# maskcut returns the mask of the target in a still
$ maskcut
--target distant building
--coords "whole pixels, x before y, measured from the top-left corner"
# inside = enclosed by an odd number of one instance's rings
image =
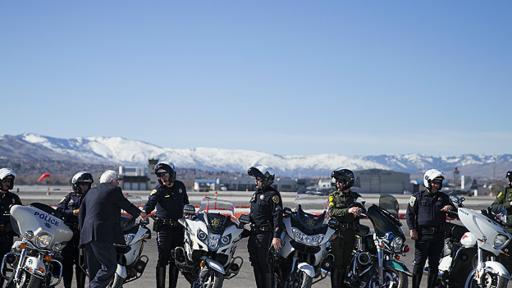
[[[152,189],[158,184],[158,180],[155,173],[154,172],[154,168],[159,161],[159,159],[155,158],[153,158],[148,160],[148,175],[149,181],[148,186],[149,184],[150,189]]]
[[[214,191],[220,188],[219,186],[220,182],[219,179],[195,179],[194,181],[193,190],[197,192],[203,192]]]
[[[120,187],[124,190],[149,190],[148,183],[149,179],[147,175],[147,168],[143,167],[139,167],[119,166],[119,177],[123,180]]]
[[[358,193],[367,193],[390,194],[401,194],[409,192],[410,193],[413,189],[410,179],[410,175],[406,173],[392,171],[377,169],[369,169],[367,170],[355,171],[357,181],[359,185]]]
[[[298,187],[297,181],[296,180],[289,177],[280,177],[274,181],[274,185],[273,185],[278,191],[283,192],[293,192],[297,191]]]

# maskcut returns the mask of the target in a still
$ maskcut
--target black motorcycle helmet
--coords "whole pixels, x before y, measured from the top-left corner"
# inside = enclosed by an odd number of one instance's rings
[[[333,171],[332,171],[331,175],[333,186],[337,182],[344,182],[347,187],[347,188],[351,188],[354,184],[355,180],[355,176],[353,172],[352,171],[348,169],[339,168]]]
[[[85,191],[81,191],[80,184],[83,183],[88,184],[90,189],[93,182],[93,177],[91,173],[84,171],[82,171],[77,173],[72,177],[71,182],[72,188],[74,192],[78,193],[82,193]]]
[[[248,175],[262,180],[264,186],[271,186],[273,183],[275,178],[275,174],[274,170],[270,167],[265,166],[261,165],[257,165],[259,166],[254,166],[249,168],[248,171]]]
[[[173,182],[176,180],[176,174],[175,167],[173,163],[168,163],[160,162],[156,164],[154,168],[154,172],[158,177],[160,173],[169,173],[170,177],[170,181]]]

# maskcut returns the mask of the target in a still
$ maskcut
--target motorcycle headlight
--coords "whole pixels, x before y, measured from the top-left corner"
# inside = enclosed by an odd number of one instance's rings
[[[402,251],[402,247],[404,242],[402,238],[400,237],[395,237],[397,238],[393,239],[390,245],[392,249],[395,253],[400,253]]]
[[[206,233],[199,229],[197,233],[197,236],[199,240],[206,244],[206,239],[207,241],[208,235]]]
[[[228,245],[230,243],[231,239],[231,234],[230,234],[223,236],[221,239],[221,245],[224,246]]]
[[[48,234],[41,234],[36,237],[36,245],[41,248],[48,248],[51,243],[53,237]]]
[[[508,237],[504,235],[500,234],[496,235],[496,236],[494,240],[494,245],[493,245],[495,249],[499,249],[500,248],[508,241]]]
[[[208,238],[208,247],[209,249],[214,251],[218,249],[219,247],[220,237],[221,239],[220,235],[216,234],[210,234]]]

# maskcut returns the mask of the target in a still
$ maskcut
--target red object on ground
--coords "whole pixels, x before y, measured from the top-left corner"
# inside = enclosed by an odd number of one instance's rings
[[[52,175],[48,172],[43,172],[45,173],[42,173],[39,177],[37,181],[39,182],[43,182],[43,181],[51,176]]]

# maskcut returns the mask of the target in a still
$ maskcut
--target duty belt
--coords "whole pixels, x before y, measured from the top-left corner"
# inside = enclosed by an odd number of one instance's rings
[[[268,223],[259,225],[257,225],[253,223],[252,225],[251,223],[251,229],[256,231],[265,232],[272,231],[272,225]]]
[[[160,225],[168,225],[172,227],[180,225],[178,221],[170,219],[157,218],[156,222],[157,221],[158,221]]]
[[[441,230],[440,227],[436,226],[420,226],[420,230],[422,233],[429,234],[433,234],[440,231]]]
[[[342,230],[354,229],[355,227],[354,223],[339,223],[338,227],[341,231]]]

